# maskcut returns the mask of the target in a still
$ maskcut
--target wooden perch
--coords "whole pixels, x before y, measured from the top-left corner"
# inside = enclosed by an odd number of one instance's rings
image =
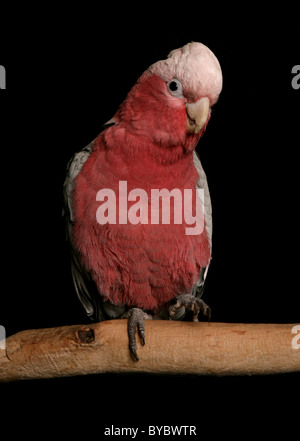
[[[300,372],[300,350],[293,347],[292,342],[296,335],[292,333],[293,324],[241,324],[180,322],[166,321],[146,321],[146,346],[141,346],[137,335],[139,362],[134,361],[129,353],[127,329],[127,320],[114,320],[88,325],[79,325],[23,331],[7,338],[6,349],[0,349],[0,381],[8,381],[25,379],[58,377],[102,373],[121,373],[132,372],[180,374],[224,375],[267,374],[290,372]]]

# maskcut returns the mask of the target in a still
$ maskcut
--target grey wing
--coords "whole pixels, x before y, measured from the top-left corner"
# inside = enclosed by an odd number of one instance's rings
[[[81,263],[80,257],[72,242],[72,232],[74,221],[72,202],[72,195],[74,187],[74,180],[81,170],[84,164],[91,154],[93,147],[93,141],[80,152],[77,152],[69,162],[67,168],[66,178],[63,187],[64,204],[63,213],[66,225],[66,238],[70,245],[71,269],[72,278],[76,293],[84,308],[87,315],[96,320],[103,320],[104,318],[100,302],[100,297],[97,292],[96,287],[89,273],[85,269]]]
[[[198,173],[199,177],[197,183],[197,188],[200,188],[204,190],[204,212],[205,226],[207,233],[210,245],[210,249],[212,249],[212,208],[210,194],[206,176],[199,158],[196,152],[194,150],[193,157],[194,165]],[[208,272],[209,264],[201,270],[195,291],[196,291],[198,297],[201,297],[203,293],[205,280]]]

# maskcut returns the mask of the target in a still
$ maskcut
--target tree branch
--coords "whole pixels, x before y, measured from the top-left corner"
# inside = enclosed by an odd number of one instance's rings
[[[247,324],[201,323],[163,321],[146,321],[146,346],[141,346],[137,335],[138,351],[140,361],[136,362],[131,357],[128,346],[127,320],[114,320],[88,325],[79,325],[23,331],[7,338],[5,349],[0,349],[0,381],[8,381],[25,379],[46,378],[102,373],[119,373],[132,372],[180,374],[223,375],[268,374],[288,372],[300,372],[300,349],[291,343],[299,336],[292,334],[293,324]]]

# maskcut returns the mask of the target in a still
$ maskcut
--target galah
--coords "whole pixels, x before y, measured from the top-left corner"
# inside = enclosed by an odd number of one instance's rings
[[[134,359],[138,361],[136,338],[137,328],[142,344],[145,344],[145,318],[167,319],[183,319],[191,309],[194,321],[198,321],[199,311],[210,318],[210,309],[201,298],[205,280],[211,257],[212,225],[211,203],[206,176],[195,150],[197,144],[205,130],[211,115],[211,108],[217,101],[222,88],[222,72],[217,58],[209,48],[199,42],[191,42],[179,49],[171,51],[167,59],[152,64],[139,78],[113,117],[104,126],[97,138],[81,151],[75,154],[69,163],[64,187],[65,215],[67,222],[67,236],[71,246],[71,264],[72,276],[76,292],[88,316],[97,321],[118,318],[128,318],[129,348]],[[182,208],[172,203],[174,189],[182,194],[188,189],[193,193],[190,202],[194,213],[198,195],[197,189],[202,189],[204,196],[201,206],[203,228],[196,234],[187,234],[188,223],[183,215],[181,223],[173,221]],[[157,214],[155,222],[151,222],[151,192],[154,188],[158,192],[164,189],[169,191],[169,222],[162,222],[162,214]],[[150,197],[134,211],[131,223],[129,212],[139,200],[137,189]],[[121,199],[120,182],[125,187],[127,200]],[[121,212],[112,212],[122,205]],[[149,217],[141,218],[141,211]]]

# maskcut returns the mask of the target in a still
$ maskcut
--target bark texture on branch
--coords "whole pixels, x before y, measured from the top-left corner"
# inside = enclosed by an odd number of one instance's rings
[[[132,359],[128,347],[127,320],[113,320],[89,325],[79,325],[23,331],[7,338],[5,349],[0,349],[0,381],[7,381],[38,378],[48,378],[103,373],[139,372],[150,373],[217,375],[235,375],[268,374],[291,372],[300,372],[300,349],[293,348],[292,341],[295,336],[292,332],[293,324],[245,324],[177,322],[169,321],[146,321],[146,346],[141,346],[137,334],[138,353],[140,360],[137,362]]]

